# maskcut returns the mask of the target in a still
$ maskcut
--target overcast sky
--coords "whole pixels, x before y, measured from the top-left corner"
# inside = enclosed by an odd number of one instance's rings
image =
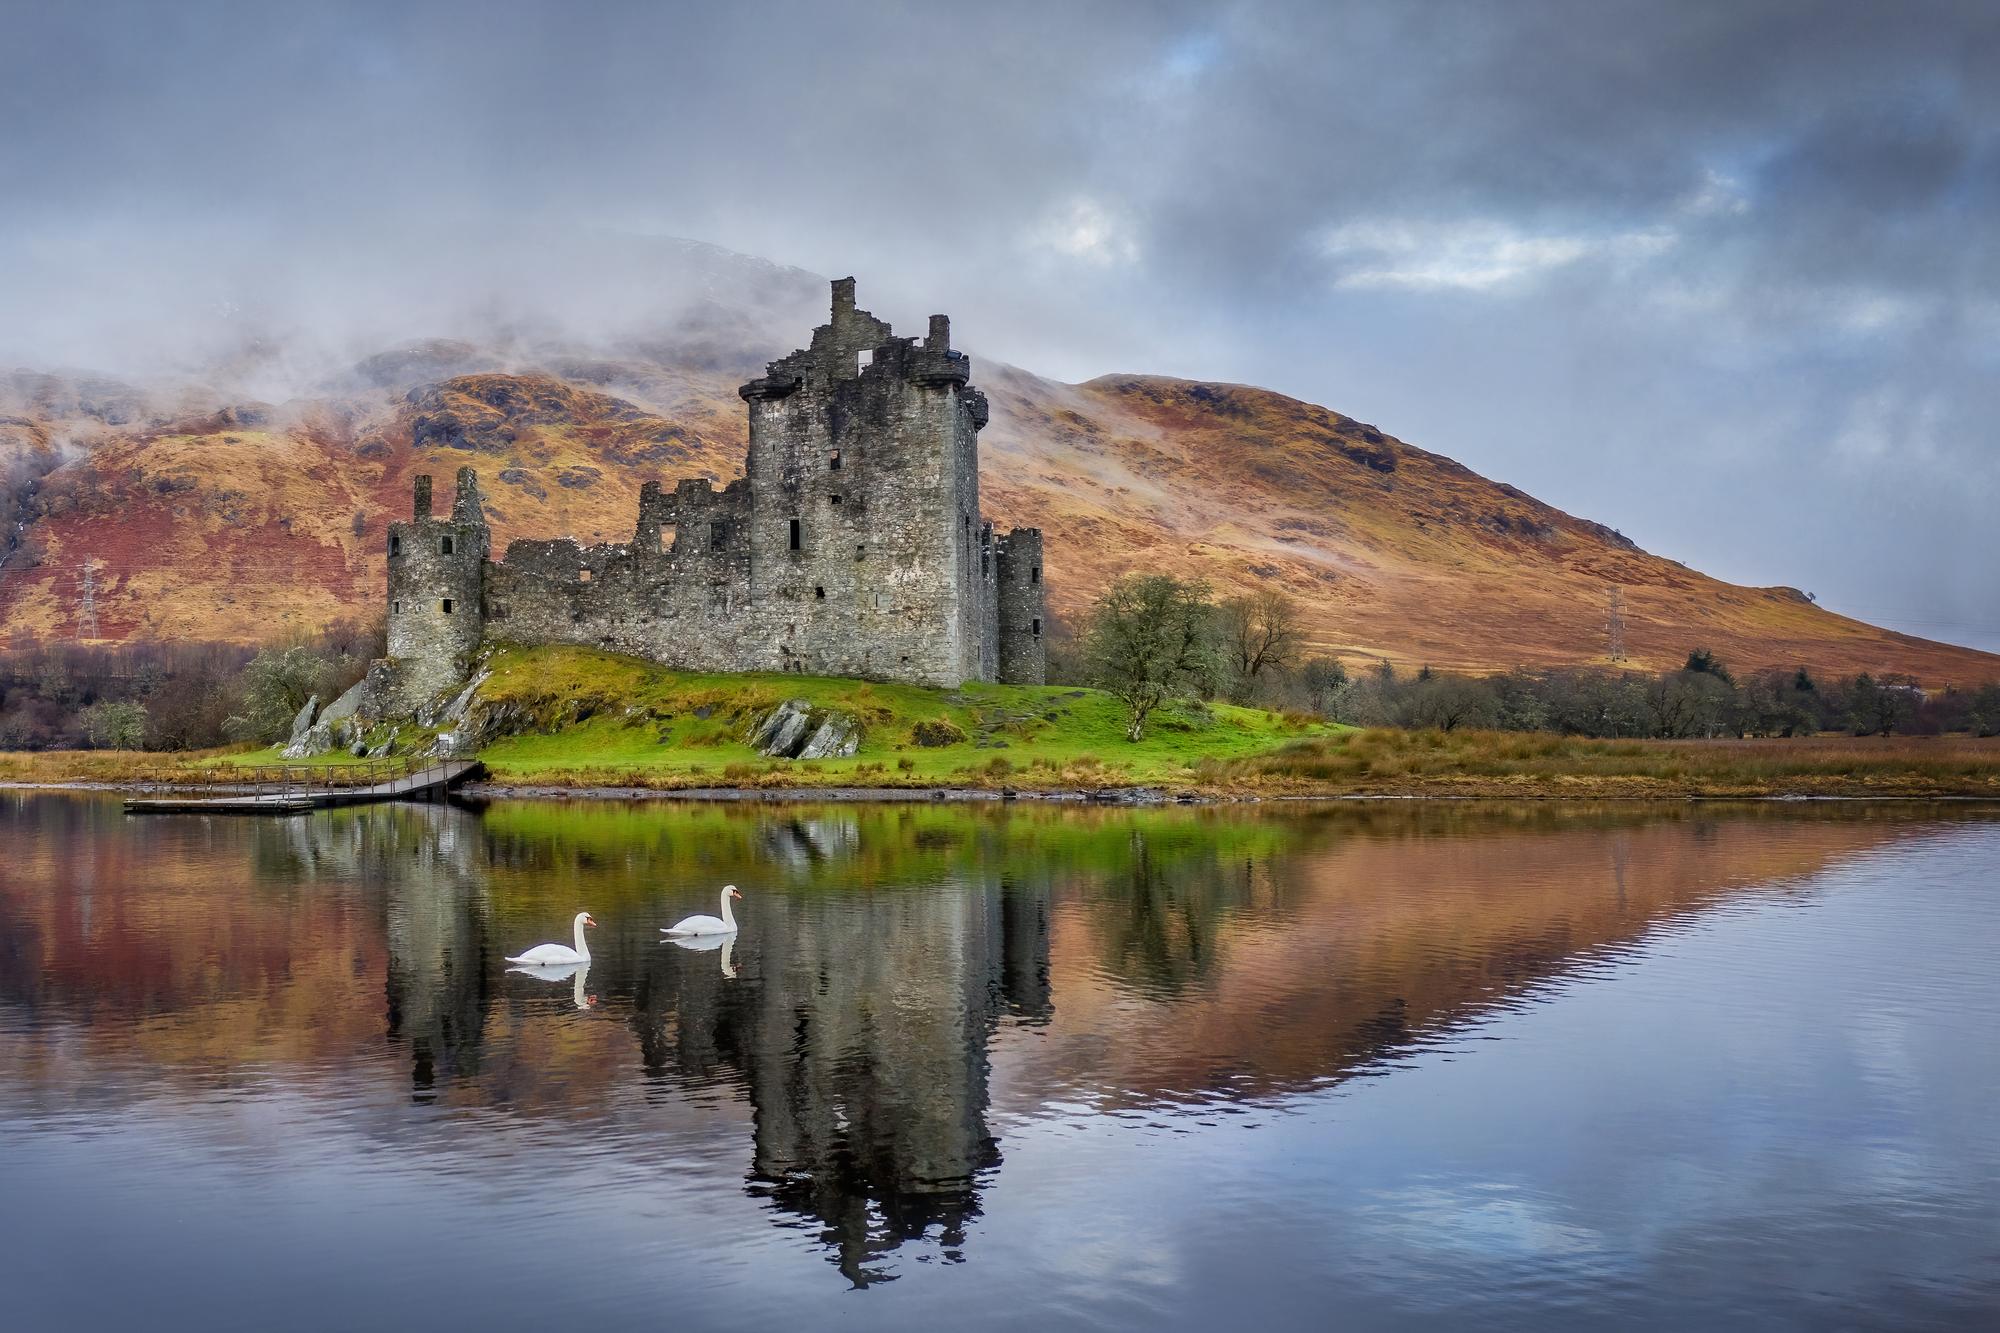
[[[653,296],[629,276],[568,277],[611,234],[689,236],[826,274],[858,274],[864,303],[901,324],[947,309],[962,345],[1065,379],[1136,370],[1262,384],[1347,412],[1729,580],[1807,588],[1829,606],[1926,635],[2000,649],[2000,375],[2000,4],[1582,0],[1033,4],[293,4],[0,2],[0,364],[143,370],[250,321],[354,341],[448,331],[451,310],[545,304],[570,321],[631,319]]]

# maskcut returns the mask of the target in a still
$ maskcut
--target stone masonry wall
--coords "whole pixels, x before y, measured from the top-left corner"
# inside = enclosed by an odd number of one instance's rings
[[[1040,543],[1033,529],[997,537],[979,512],[977,434],[987,421],[987,400],[969,385],[970,360],[949,347],[949,321],[934,315],[925,339],[895,337],[886,323],[854,307],[853,279],[835,282],[832,316],[807,347],[771,364],[766,375],[742,387],[751,422],[746,476],[719,491],[705,480],[683,480],[670,492],[648,482],[630,544],[583,546],[571,539],[513,542],[499,563],[486,560],[487,532],[463,471],[451,522],[427,517],[428,478],[418,480],[418,517],[392,527],[390,653],[414,693],[437,677],[446,684],[483,635],[520,643],[564,642],[604,647],[690,670],[804,672],[955,686],[967,680],[1042,681]],[[1032,545],[1034,578],[1021,556]],[[1009,583],[1010,560],[1023,574]]]

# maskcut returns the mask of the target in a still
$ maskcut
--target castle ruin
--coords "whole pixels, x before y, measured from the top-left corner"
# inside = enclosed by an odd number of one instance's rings
[[[989,418],[986,397],[970,385],[970,358],[949,346],[949,319],[935,314],[923,339],[896,337],[888,324],[855,306],[855,282],[833,282],[831,320],[815,330],[809,346],[778,360],[740,390],[750,417],[745,475],[717,491],[705,477],[644,486],[632,542],[585,546],[570,538],[514,541],[496,563],[475,472],[462,467],[448,518],[433,516],[431,477],[416,477],[412,519],[390,525],[388,539],[388,648],[395,701],[412,710],[463,680],[470,659],[488,638],[524,644],[569,643],[629,653],[684,671],[799,672],[953,687],[967,681],[1044,682],[1042,534],[1033,528],[998,534],[980,513],[977,437]]]

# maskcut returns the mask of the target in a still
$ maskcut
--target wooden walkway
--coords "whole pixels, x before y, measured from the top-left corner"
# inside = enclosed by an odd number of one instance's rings
[[[435,760],[419,767],[404,763],[267,767],[218,774],[215,781],[197,790],[170,795],[127,798],[126,813],[192,813],[287,814],[337,806],[400,800],[441,800],[452,787],[478,774],[482,765],[475,759]]]

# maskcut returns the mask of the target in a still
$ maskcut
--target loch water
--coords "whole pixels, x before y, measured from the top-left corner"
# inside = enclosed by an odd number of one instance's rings
[[[129,817],[109,798],[0,792],[0,1326],[16,1330],[939,1328],[2000,1328],[2000,816],[1970,806],[1411,804],[1137,810],[1014,805],[699,805],[581,801],[375,807],[286,818]],[[596,914],[589,969],[555,979],[509,972],[503,956],[568,935],[575,911]],[[659,926],[714,905],[723,882],[742,887],[739,936],[703,949],[662,940]]]

